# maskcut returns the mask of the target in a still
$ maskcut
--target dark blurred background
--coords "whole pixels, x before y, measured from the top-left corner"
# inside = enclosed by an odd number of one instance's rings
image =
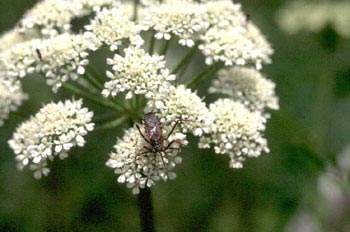
[[[296,35],[288,35],[279,29],[275,20],[275,12],[288,1],[258,0],[241,1],[244,10],[265,34],[275,50],[273,64],[264,66],[263,72],[276,83],[281,109],[272,113],[266,132],[271,152],[256,159],[247,159],[243,169],[236,170],[228,168],[228,158],[189,148],[182,153],[183,163],[176,168],[177,180],[166,183],[159,182],[153,189],[153,195],[157,230],[170,232],[181,231],[205,231],[220,232],[239,231],[246,232],[305,231],[350,231],[350,203],[346,202],[348,209],[339,213],[344,204],[336,205],[328,204],[320,189],[320,176],[329,173],[330,166],[337,169],[337,158],[349,142],[350,122],[350,41],[340,38],[330,27],[319,33],[302,32]],[[42,80],[35,78],[24,82],[24,90],[31,93],[31,101],[25,102],[17,116],[13,115],[0,130],[0,231],[140,231],[139,213],[136,198],[125,185],[119,184],[113,170],[104,165],[117,136],[122,135],[122,129],[96,132],[89,136],[87,146],[72,151],[68,159],[51,163],[51,175],[39,181],[35,180],[29,170],[22,172],[17,171],[13,153],[7,146],[7,140],[11,137],[15,127],[23,120],[20,115],[28,116],[37,112],[44,102],[60,99],[60,94],[54,96]],[[37,1],[23,0],[0,0],[0,32],[11,29],[26,10],[31,8]],[[349,181],[345,179],[337,180],[346,189],[339,194],[349,200]],[[324,188],[332,193],[335,187],[331,184],[325,184]],[[329,222],[335,214],[339,223]],[[344,153],[349,155],[349,149]]]

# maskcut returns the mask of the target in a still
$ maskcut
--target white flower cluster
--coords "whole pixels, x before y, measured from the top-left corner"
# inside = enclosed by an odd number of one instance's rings
[[[158,93],[151,99],[147,103],[145,110],[145,112],[157,112],[157,115],[163,123],[168,124],[174,122],[178,120],[182,120],[179,125],[184,133],[187,133],[187,129],[197,136],[201,136],[204,132],[208,132],[210,128],[212,121],[209,112],[208,108],[206,106],[204,101],[194,92],[182,85],[176,86],[170,85],[168,91],[163,93]]]
[[[302,30],[305,30],[314,32],[319,31],[325,27],[329,25],[338,33],[345,38],[350,38],[350,1],[327,1],[307,2],[298,0],[290,3],[285,6],[278,12],[277,17],[277,22],[281,28],[290,33],[296,33]]]
[[[177,175],[172,171],[176,164],[182,163],[182,158],[178,155],[180,147],[178,143],[174,143],[170,146],[173,147],[161,153],[146,152],[148,151],[142,147],[147,147],[152,148],[142,137],[137,129],[134,127],[125,131],[125,133],[122,139],[118,138],[116,145],[114,146],[115,152],[110,153],[110,158],[105,165],[114,169],[116,174],[119,175],[118,182],[123,183],[127,183],[127,187],[132,189],[133,194],[138,194],[141,188],[150,187],[154,185],[156,181],[162,180],[167,181],[168,179],[173,180]],[[173,133],[168,140],[164,141],[164,146],[167,146],[171,141],[176,140],[186,145],[187,143],[185,135],[180,133]],[[165,134],[170,131],[171,127],[167,127],[164,131]]]
[[[220,154],[228,154],[230,158],[230,167],[235,168],[241,168],[246,157],[257,157],[263,152],[269,152],[266,139],[262,137],[262,132],[265,128],[264,122],[267,121],[257,112],[251,112],[242,104],[229,99],[220,99],[209,105],[210,112],[214,120],[211,126],[211,132],[209,136],[201,137],[199,145],[200,148],[209,148],[211,144],[213,144],[215,153]]]
[[[247,16],[243,13],[242,9],[241,4],[236,4],[229,0],[217,0],[213,1],[208,1],[204,4],[205,12],[203,16],[203,20],[205,20],[212,27],[222,28],[229,27],[241,26],[247,22]]]
[[[49,172],[47,165],[47,160],[53,160],[56,155],[63,159],[67,157],[69,150],[76,146],[82,146],[86,143],[84,137],[88,132],[93,130],[94,125],[91,121],[94,114],[86,108],[82,108],[82,100],[68,100],[63,102],[47,104],[34,116],[20,125],[16,130],[11,140],[8,141],[9,145],[16,155],[16,159],[18,163],[18,167],[21,171],[25,166],[30,165],[30,169],[34,171],[34,177],[39,180],[43,175],[46,176]]]
[[[7,87],[9,86],[5,85],[2,72],[0,72],[0,126],[2,126],[4,122],[4,120],[8,118],[10,112],[13,112],[17,110],[19,106],[21,106],[22,102],[27,99],[27,95],[23,92],[19,83],[12,87],[13,88],[9,88]]]
[[[85,0],[42,0],[36,4],[33,8],[26,13],[22,19],[19,24],[20,29],[19,29],[21,33],[30,33],[37,30],[41,35],[46,36],[55,36],[62,33],[66,33],[70,31],[71,27],[71,23],[72,19],[90,14],[94,11],[98,10],[102,7],[116,4],[114,0],[95,0],[91,1]]]
[[[192,47],[195,43],[193,39],[198,37],[198,32],[208,27],[208,23],[202,20],[203,12],[203,8],[197,3],[186,0],[172,0],[170,1],[166,1],[162,4],[155,4],[150,6],[146,11],[144,17],[141,22],[145,25],[155,30],[156,34],[154,35],[156,39],[161,39],[170,40],[173,34],[179,37],[179,43],[185,46]]]
[[[211,64],[214,62],[224,62],[226,66],[239,65],[245,65],[253,62],[258,70],[262,68],[262,63],[271,63],[270,56],[272,55],[273,51],[269,44],[256,26],[249,22],[244,25],[235,27],[220,28],[212,27],[200,38],[204,42],[199,46],[206,58],[206,63]]]
[[[204,3],[205,13],[203,16],[203,20],[207,21],[210,26],[206,32],[199,37],[202,42],[199,46],[206,58],[206,63],[209,65],[215,62],[224,62],[226,66],[239,65],[244,65],[248,63],[254,63],[259,70],[263,63],[270,63],[270,57],[273,51],[266,39],[257,28],[247,17],[241,10],[241,5],[228,0],[220,0],[218,1],[211,1]]]
[[[175,79],[175,75],[170,74],[169,70],[165,68],[164,56],[152,55],[148,54],[141,48],[131,46],[123,50],[126,55],[122,56],[115,53],[114,59],[107,59],[107,63],[112,66],[113,72],[107,71],[107,77],[111,79],[111,80],[105,83],[102,95],[106,97],[111,96],[115,97],[118,93],[127,91],[126,99],[132,98],[134,94],[143,94],[147,98],[152,98],[157,93],[161,93],[167,91],[169,82]]]
[[[45,75],[48,85],[52,86],[53,91],[55,92],[61,87],[63,82],[65,82],[70,79],[75,80],[77,79],[79,75],[83,75],[85,72],[85,67],[88,65],[89,61],[87,58],[89,54],[88,52],[89,42],[88,44],[82,35],[62,34],[61,35],[42,41],[41,45],[37,47],[36,54],[34,55],[39,56],[38,52],[40,52],[41,60],[39,58],[39,63],[38,67],[40,71]]]
[[[85,73],[85,67],[89,62],[87,58],[89,44],[84,39],[82,35],[61,34],[61,35],[44,40],[36,39],[20,43],[10,49],[6,50],[0,54],[0,61],[2,66],[6,68],[10,80],[14,81],[27,75],[35,72],[44,74],[47,79],[48,85],[52,86],[53,91],[57,91],[61,87],[62,83],[70,79],[75,80],[79,77],[77,76]]]
[[[129,19],[128,15],[126,15],[120,7],[119,8],[103,9],[97,12],[97,14],[93,20],[91,20],[90,24],[85,26],[86,31],[84,35],[87,41],[90,41],[90,46],[91,44],[93,50],[105,44],[109,46],[112,51],[115,51],[122,42],[121,40],[127,38],[130,40],[131,44],[138,45],[138,46],[143,44],[143,41],[139,34],[142,28]]]
[[[260,72],[253,68],[241,67],[235,67],[223,69],[218,72],[218,78],[213,80],[211,85],[208,90],[209,93],[219,93],[227,95],[236,101],[240,102],[253,111],[257,110],[262,112],[266,108],[274,109],[275,110],[279,109],[278,99],[275,93],[275,83],[270,80],[266,79]]]
[[[36,67],[40,59],[35,53],[36,48],[41,44],[41,40],[37,39],[33,39],[35,40],[26,41],[15,45],[11,48],[4,51],[0,53],[0,67],[5,71],[6,75],[2,78],[7,81],[5,82],[9,87],[14,85],[18,80],[18,78],[22,78],[29,74],[36,72]]]

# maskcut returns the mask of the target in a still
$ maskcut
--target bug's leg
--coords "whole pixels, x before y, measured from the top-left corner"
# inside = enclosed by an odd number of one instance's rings
[[[162,151],[160,151],[159,154],[161,158],[163,164],[165,167],[164,157],[162,153]]]
[[[176,120],[176,121],[170,132],[168,134],[166,138],[167,140],[173,132],[180,122],[187,122],[185,121],[190,122],[196,122],[193,120],[183,119],[180,119]]]
[[[144,135],[141,131],[140,127],[137,125],[136,126],[140,134],[146,142],[150,144],[150,142]]]
[[[181,119],[178,119],[175,123],[171,130],[166,137],[166,139],[168,139],[175,129],[177,127],[178,123],[182,121]]]
[[[141,155],[148,153],[156,153],[154,149],[152,148],[148,148],[150,147],[143,146],[137,153],[137,155],[136,153],[134,159],[136,162],[136,158]]]
[[[178,140],[173,140],[162,150],[164,151],[168,150],[171,146],[172,145],[175,143],[179,144],[179,145],[184,147],[187,145],[183,143]]]

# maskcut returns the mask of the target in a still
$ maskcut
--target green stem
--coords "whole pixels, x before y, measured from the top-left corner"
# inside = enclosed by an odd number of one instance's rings
[[[138,10],[139,0],[134,0],[133,16],[133,21],[136,21],[138,16]]]
[[[154,38],[155,33],[151,33],[151,36],[149,46],[149,54],[151,54],[152,55],[154,50],[155,42],[155,36]]]
[[[328,146],[327,144],[328,140],[327,138],[330,120],[330,116],[332,111],[332,107],[334,79],[332,71],[334,70],[327,65],[327,69],[320,76],[319,82],[317,88],[317,99],[315,113],[314,124],[316,140],[318,145],[318,152],[322,157],[327,158],[327,150]]]
[[[88,70],[93,76],[98,78],[99,79],[97,81],[101,84],[105,82],[105,81],[102,77],[104,76],[100,74],[92,64],[89,64],[87,68],[88,68]]]
[[[125,116],[121,116],[121,117],[109,122],[108,122],[96,127],[96,130],[99,130],[110,129],[118,127],[120,125],[128,119],[128,117],[124,115]]]
[[[172,39],[168,40],[166,40],[159,54],[165,56],[166,56],[166,54],[168,50],[170,43]]]
[[[88,92],[92,92],[94,94],[100,94],[101,91],[94,86],[84,78],[78,78],[78,80],[76,82],[79,87],[83,89],[81,90],[86,90]]]
[[[138,195],[138,205],[140,210],[141,226],[142,232],[155,232],[154,214],[152,201],[152,197],[151,190],[147,187],[143,189],[140,189],[140,193]]]
[[[73,93],[81,96],[94,103],[98,105],[101,105],[112,109],[117,111],[121,111],[121,109],[119,106],[112,104],[104,99],[102,99],[98,96],[95,96],[88,93],[74,86],[67,83],[65,83],[61,86],[65,89]]]
[[[93,73],[92,76],[90,73],[86,73],[84,76],[96,89],[101,90],[104,88],[103,84],[100,83],[97,79],[93,77]]]
[[[197,87],[199,83],[207,79],[208,78],[213,76],[222,66],[222,64],[218,63],[216,63],[206,68],[189,82],[187,85],[189,88],[193,88]]]
[[[190,61],[196,50],[199,44],[199,42],[196,42],[196,43],[189,51],[185,56],[178,64],[176,67],[175,65],[175,67],[171,73],[174,74],[178,73],[181,69],[184,66]]]

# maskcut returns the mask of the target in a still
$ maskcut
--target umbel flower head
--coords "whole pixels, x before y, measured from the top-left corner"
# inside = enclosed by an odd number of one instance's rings
[[[209,93],[219,93],[224,94],[230,97],[234,100],[238,101],[245,105],[253,111],[264,111],[265,108],[268,108],[277,110],[279,107],[278,103],[278,99],[275,94],[275,83],[270,80],[266,79],[259,71],[253,68],[239,67],[232,67],[234,68],[223,69],[218,72],[218,78],[213,80],[211,85],[208,90]]]
[[[106,45],[110,46],[111,51],[117,50],[118,46],[122,44],[123,39],[128,39],[131,44],[138,45],[142,45],[143,41],[139,34],[143,28],[134,22],[130,20],[125,11],[126,9],[121,6],[117,8],[113,8],[109,9],[104,8],[98,12],[94,19],[90,23],[90,24],[85,26],[86,31],[84,35],[89,44],[93,50],[105,44]]]
[[[85,73],[85,67],[89,62],[87,58],[89,44],[84,40],[82,35],[62,34],[55,37],[43,40],[39,39],[34,39],[20,43],[11,48],[0,53],[0,65],[6,67],[7,71],[7,77],[13,82],[28,75],[34,73],[42,73],[46,78],[46,83],[51,86],[55,93],[61,87],[62,83],[70,79],[75,80],[81,75]]]
[[[38,179],[49,174],[49,170],[47,163],[48,160],[53,160],[55,156],[59,156],[60,160],[67,157],[69,150],[76,146],[82,146],[86,143],[84,138],[88,132],[92,131],[95,124],[91,122],[93,113],[82,107],[82,100],[66,100],[65,102],[51,103],[41,108],[37,114],[21,124],[16,130],[12,138],[8,143],[16,155],[16,159],[18,163],[18,167],[21,171],[25,166],[30,165],[30,169],[34,171],[34,177]]]
[[[181,162],[181,152],[195,143],[185,137],[190,133],[199,139],[200,148],[214,148],[215,153],[229,155],[231,167],[239,168],[247,157],[255,157],[268,150],[267,142],[263,135],[268,117],[265,109],[278,109],[278,99],[275,93],[275,84],[263,76],[258,70],[271,61],[273,50],[265,37],[242,10],[241,5],[228,0],[204,1],[182,0],[144,0],[136,2],[112,0],[41,0],[24,15],[15,28],[0,36],[0,69],[4,71],[0,80],[0,99],[7,99],[0,103],[1,122],[22,103],[24,96],[19,83],[25,78],[27,83],[35,76],[41,76],[55,93],[64,89],[57,98],[68,93],[81,97],[98,107],[91,110],[83,109],[81,100],[76,100],[47,104],[37,114],[18,126],[9,144],[15,154],[20,170],[27,166],[34,171],[36,179],[48,174],[47,162],[57,156],[63,159],[74,146],[84,146],[86,133],[93,130],[94,123],[101,130],[111,129],[118,132],[118,127],[128,123],[130,128],[124,131],[123,136],[117,139],[114,149],[110,154],[107,166],[114,169],[120,183],[125,183],[136,194],[140,189],[153,186],[157,181],[175,179],[175,165]],[[138,123],[142,122],[144,112],[154,116],[150,124],[139,130]],[[208,92],[205,88],[198,88],[202,83],[209,84],[212,79]],[[96,122],[92,121],[93,110],[97,113]],[[203,66],[192,66],[194,59]],[[207,98],[207,92],[214,94]],[[219,98],[223,94],[225,99]]]
[[[125,131],[124,136],[120,139],[119,137],[115,147],[114,145],[115,152],[110,153],[110,158],[105,165],[114,169],[116,174],[119,175],[118,182],[123,183],[127,183],[127,187],[132,188],[133,194],[138,194],[141,188],[150,187],[154,185],[156,181],[163,180],[165,181],[175,179],[176,173],[172,171],[176,164],[182,163],[182,158],[178,155],[181,149],[180,145],[182,144],[187,145],[186,135],[178,132],[176,133],[172,133],[164,142],[164,146],[166,147],[173,141],[179,141],[179,143],[172,143],[170,148],[162,152],[150,152],[146,149],[153,149],[150,143],[146,142],[135,126]],[[163,128],[163,133],[166,134],[170,133],[171,129],[170,125]]]
[[[206,106],[205,102],[195,93],[190,90],[192,89],[186,88],[183,84],[176,87],[172,85],[169,85],[166,92],[159,92],[151,99],[147,103],[145,110],[147,112],[157,112],[158,115],[163,123],[168,124],[177,120],[181,119],[185,123],[181,123],[180,126],[183,132],[187,134],[188,130],[197,136],[201,136],[205,132],[209,132],[210,124],[212,123],[208,108]]]
[[[157,39],[161,39],[170,40],[173,35],[178,36],[180,44],[186,46],[191,47],[195,44],[194,39],[198,36],[198,32],[208,27],[208,22],[203,20],[204,8],[199,4],[195,2],[183,0],[173,0],[171,1],[167,1],[163,4],[155,4],[150,6],[146,11],[143,18],[142,17],[141,23],[150,28],[156,31],[154,37]]]
[[[32,33],[32,31],[36,31],[39,35],[46,36],[57,36],[58,34],[70,32],[72,19],[82,17],[91,14],[95,11],[99,10],[103,7],[110,7],[116,4],[116,1],[112,0],[43,0],[38,3],[30,10],[27,12],[19,23],[19,32],[24,34],[27,33]]]
[[[116,96],[119,92],[123,92],[127,91],[126,99],[132,98],[134,94],[143,94],[147,98],[151,98],[158,92],[163,92],[167,90],[170,81],[175,80],[175,75],[170,74],[170,72],[165,66],[164,56],[147,54],[142,48],[132,46],[125,49],[124,51],[125,55],[121,56],[115,53],[114,59],[107,59],[107,64],[112,66],[114,73],[107,71],[106,76],[112,80],[107,82],[106,81],[102,95],[108,97],[109,95]]]
[[[230,158],[230,167],[235,168],[241,168],[246,157],[257,157],[263,152],[269,152],[266,139],[262,137],[262,132],[265,128],[265,120],[259,112],[251,112],[242,104],[229,99],[220,99],[209,105],[210,112],[214,120],[211,126],[211,132],[208,137],[205,136],[201,138],[199,145],[200,148],[209,148],[213,143],[214,147],[215,153],[220,154],[228,154]]]

